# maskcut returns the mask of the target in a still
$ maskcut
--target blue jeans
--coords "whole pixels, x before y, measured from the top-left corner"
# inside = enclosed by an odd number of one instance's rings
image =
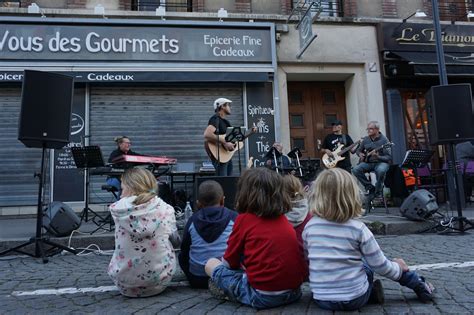
[[[230,269],[223,265],[219,265],[214,270],[211,277],[217,286],[223,290],[226,295],[232,300],[259,309],[263,309],[275,307],[292,303],[300,299],[302,294],[300,288],[288,292],[276,295],[270,295],[261,293],[252,287],[248,282],[246,273],[242,270],[236,270]]]
[[[213,162],[214,167],[216,171],[216,176],[229,176],[232,174],[233,168],[232,160],[228,161],[230,162],[224,163],[219,163],[216,161]]]
[[[107,185],[113,186],[114,187],[118,190],[117,195],[117,200],[119,200],[121,195],[121,182],[119,178],[115,177],[108,177],[106,181]]]
[[[366,173],[374,171],[376,175],[376,179],[375,192],[377,194],[381,192],[382,188],[383,181],[385,180],[385,175],[390,167],[388,163],[383,162],[373,163],[368,163],[362,162],[356,166],[352,169],[352,173],[359,181],[364,187],[367,190],[372,186],[370,181],[366,178]]]
[[[340,311],[352,311],[357,310],[366,305],[369,300],[370,296],[372,292],[373,284],[373,272],[368,266],[364,264],[364,268],[366,272],[369,285],[368,290],[361,296],[352,300],[348,301],[327,301],[315,300],[316,304],[320,307],[327,310]],[[398,281],[400,285],[405,286],[413,290],[414,290],[418,287],[423,285],[423,281],[416,272],[412,271],[403,272],[401,277]]]

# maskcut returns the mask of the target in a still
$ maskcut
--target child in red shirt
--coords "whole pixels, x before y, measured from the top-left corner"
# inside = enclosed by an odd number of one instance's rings
[[[223,257],[223,261],[213,258],[208,261],[205,267],[206,272],[211,278],[210,285],[219,287],[228,298],[259,309],[275,307],[294,302],[301,297],[300,286],[308,274],[308,268],[305,261],[303,249],[299,244],[295,230],[284,215],[291,207],[289,196],[284,192],[283,179],[279,174],[265,168],[257,168],[245,171],[241,177],[237,185],[236,208],[239,213],[228,241],[228,247]]]

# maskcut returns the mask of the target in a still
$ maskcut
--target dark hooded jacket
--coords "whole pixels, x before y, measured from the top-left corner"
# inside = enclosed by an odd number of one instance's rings
[[[238,214],[234,211],[219,206],[217,207],[208,207],[201,209],[192,215],[186,224],[184,229],[181,247],[181,251],[179,255],[179,262],[182,269],[185,274],[191,273],[192,275],[206,277],[204,267],[207,261],[211,258],[221,258],[227,247],[227,241],[231,232],[235,220]]]

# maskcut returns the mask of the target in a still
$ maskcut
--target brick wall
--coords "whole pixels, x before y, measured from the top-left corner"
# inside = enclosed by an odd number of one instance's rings
[[[397,9],[397,5],[396,0],[383,0],[382,3],[382,17],[387,18],[394,18],[398,17]]]
[[[344,17],[353,17],[357,16],[357,0],[345,0],[343,4],[344,13]]]
[[[291,13],[292,9],[292,1],[290,0],[280,0],[280,10],[281,14],[285,15],[289,15]]]
[[[20,5],[21,8],[26,8],[30,5],[32,5],[30,4],[36,1],[33,0],[21,0]]]
[[[195,12],[204,12],[204,1],[206,0],[193,0],[192,3],[192,11]]]
[[[67,3],[67,8],[70,9],[82,9],[86,8],[86,6],[87,0],[68,0]]]
[[[235,12],[244,13],[251,13],[251,0],[235,0]]]

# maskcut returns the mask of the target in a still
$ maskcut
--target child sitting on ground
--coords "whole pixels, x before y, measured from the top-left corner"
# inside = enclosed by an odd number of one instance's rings
[[[307,266],[302,248],[298,243],[295,231],[284,215],[290,207],[290,201],[288,197],[283,191],[283,178],[275,172],[265,168],[247,169],[239,180],[237,185],[236,208],[239,213],[228,241],[228,246],[222,261],[213,258],[208,261],[205,268],[206,272],[211,278],[209,285],[211,290],[215,286],[223,291],[229,299],[260,309],[275,307],[291,303],[301,298],[300,286],[307,276]]]
[[[206,274],[204,268],[206,263],[209,259],[214,257],[218,258],[222,257],[227,247],[227,241],[232,230],[237,213],[224,207],[224,193],[222,187],[218,182],[211,180],[207,180],[200,184],[198,191],[198,199],[197,204],[199,211],[195,212],[185,225],[179,258],[179,263],[191,286],[197,288],[207,288],[209,278]]]
[[[159,294],[164,290],[171,280],[176,268],[176,260],[170,238],[176,231],[176,223],[174,209],[157,196],[157,181],[151,172],[142,168],[133,168],[128,170],[123,174],[121,182],[122,194],[120,200],[109,207],[115,223],[115,250],[108,269],[108,274],[123,295],[131,297],[144,297]]]
[[[293,175],[289,174],[283,177],[285,192],[290,196],[291,202],[291,210],[285,214],[285,215],[294,228],[299,242],[303,247],[302,233],[304,228],[307,223],[311,218],[311,214],[309,213],[308,202],[301,181]]]
[[[306,226],[303,233],[304,244],[307,251],[310,264],[310,287],[317,305],[323,309],[339,311],[348,311],[357,310],[369,302],[384,303],[383,287],[380,280],[373,281],[373,272],[398,282],[402,285],[414,290],[421,301],[430,301],[433,297],[433,286],[413,271],[410,271],[403,259],[388,260],[383,253],[373,235],[363,222],[355,219],[361,216],[362,212],[359,188],[355,179],[351,174],[340,168],[333,168],[320,173],[313,185],[309,197],[309,206],[313,216]]]

